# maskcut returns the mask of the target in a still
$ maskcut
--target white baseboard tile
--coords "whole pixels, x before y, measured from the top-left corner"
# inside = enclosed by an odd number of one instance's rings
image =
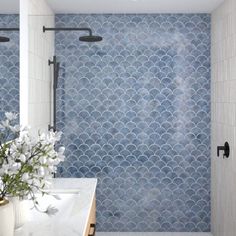
[[[96,232],[96,236],[214,236],[211,233],[191,232]]]

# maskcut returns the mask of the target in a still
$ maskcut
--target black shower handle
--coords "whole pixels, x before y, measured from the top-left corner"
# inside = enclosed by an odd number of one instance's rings
[[[220,151],[224,151],[223,156],[224,159],[225,157],[228,158],[230,154],[230,147],[228,142],[225,142],[224,146],[218,146],[217,149],[217,154],[218,158],[220,155]]]

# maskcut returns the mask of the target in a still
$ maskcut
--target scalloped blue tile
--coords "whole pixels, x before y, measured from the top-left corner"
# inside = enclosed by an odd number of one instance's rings
[[[79,41],[79,36],[86,34],[85,32],[56,32],[56,54],[61,64],[57,102],[58,128],[65,133],[61,143],[66,146],[66,160],[59,168],[58,176],[67,177],[98,177],[97,200],[97,226],[99,231],[210,231],[210,15],[204,14],[167,14],[159,15],[56,15],[56,27],[91,27],[94,34],[103,36],[103,41],[98,43],[85,43]]]
[[[0,120],[5,119],[4,113],[8,111],[9,112],[19,113],[19,32],[0,32],[0,36],[6,36],[10,38],[10,42],[0,43],[0,102]],[[11,14],[0,14],[0,27],[4,28],[5,27],[19,27],[19,16]]]

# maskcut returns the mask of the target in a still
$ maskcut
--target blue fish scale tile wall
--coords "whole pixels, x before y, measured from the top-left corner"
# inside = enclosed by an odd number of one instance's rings
[[[4,114],[6,111],[10,112],[19,113],[19,32],[0,32],[0,36],[5,36],[10,38],[10,42],[0,43],[0,121],[6,118]],[[2,28],[15,27],[19,27],[19,19],[18,15],[6,15],[0,14],[0,27]]]
[[[210,231],[210,16],[205,14],[175,15],[56,15],[56,27],[91,27],[95,35],[101,35],[104,41],[97,43],[85,43],[79,41],[79,36],[88,34],[85,32],[56,32],[56,53],[61,64],[57,102],[58,129],[64,132],[62,143],[66,148],[66,160],[59,168],[58,177],[98,177],[97,200],[97,226],[99,231]]]

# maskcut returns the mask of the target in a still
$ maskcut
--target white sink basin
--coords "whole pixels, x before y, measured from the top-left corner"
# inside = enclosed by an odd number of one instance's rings
[[[29,215],[27,223],[20,229],[15,232],[15,236],[84,236],[86,230],[86,226],[89,218],[89,214],[92,204],[93,199],[95,192],[97,180],[95,179],[53,179],[51,187],[47,190],[50,195],[43,195],[45,196],[38,195],[38,199],[39,205],[41,210],[45,211],[49,205],[50,205],[58,209],[58,212],[53,216],[49,217],[48,215],[41,213],[34,209],[29,210]],[[30,207],[32,208],[32,203],[30,203]],[[51,195],[57,195],[55,197]]]

